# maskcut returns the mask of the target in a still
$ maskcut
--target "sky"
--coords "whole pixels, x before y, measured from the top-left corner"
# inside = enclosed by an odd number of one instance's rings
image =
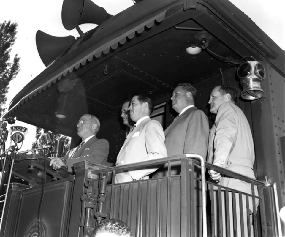
[[[18,23],[18,31],[16,41],[12,51],[12,55],[17,53],[20,57],[20,71],[16,78],[10,84],[10,88],[7,97],[7,106],[18,92],[31,80],[33,79],[45,69],[45,67],[40,58],[36,46],[35,38],[37,29],[54,36],[65,36],[72,35],[76,37],[79,36],[76,30],[69,31],[64,28],[61,21],[61,11],[63,0],[2,0],[0,3],[0,23],[9,20]],[[254,0],[229,0],[244,12],[284,50],[285,48],[285,16],[284,12],[285,6],[285,0]],[[133,5],[133,0],[93,0],[94,3],[106,9],[108,13],[114,15]],[[25,124],[17,120],[16,125],[27,127],[28,131],[23,146],[21,150],[28,150],[31,146],[31,142],[35,140],[35,127]],[[84,32],[95,27],[91,24],[79,25]]]

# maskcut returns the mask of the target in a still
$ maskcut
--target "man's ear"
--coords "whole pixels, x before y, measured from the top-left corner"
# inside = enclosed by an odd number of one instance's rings
[[[148,103],[147,102],[143,102],[143,105],[145,109],[148,109]]]
[[[224,95],[227,102],[230,101],[231,101],[231,95],[230,94],[226,94]]]
[[[94,129],[96,129],[98,125],[94,123],[92,126],[92,129],[96,130]]]
[[[186,97],[189,98],[193,98],[193,97],[192,93],[188,91],[187,93],[186,91]]]

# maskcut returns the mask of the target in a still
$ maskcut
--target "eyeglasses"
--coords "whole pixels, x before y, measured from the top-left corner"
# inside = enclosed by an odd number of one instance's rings
[[[180,92],[174,92],[171,97],[171,99],[174,99],[182,95],[182,93]]]
[[[92,121],[86,120],[80,120],[77,122],[77,126],[79,126],[83,125],[83,124],[88,122],[93,123]]]
[[[126,114],[130,111],[126,109],[122,109],[121,112],[122,114]]]

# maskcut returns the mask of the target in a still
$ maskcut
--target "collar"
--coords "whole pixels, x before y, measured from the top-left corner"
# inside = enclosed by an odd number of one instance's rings
[[[84,143],[85,143],[93,137],[96,135],[92,135],[90,136],[82,141],[84,141]]]
[[[141,118],[136,122],[135,127],[136,127],[144,120],[151,117],[147,116],[145,116]]]
[[[196,107],[194,105],[190,105],[186,107],[179,113],[179,116],[183,115],[181,114],[183,113],[188,109],[192,107]]]

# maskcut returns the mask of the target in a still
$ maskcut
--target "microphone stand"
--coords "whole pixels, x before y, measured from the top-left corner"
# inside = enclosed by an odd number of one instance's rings
[[[9,190],[11,179],[11,175],[12,177],[14,163],[16,156],[16,151],[18,151],[18,148],[16,143],[15,146],[11,146],[8,152],[10,152],[9,153],[5,155],[5,159],[3,168],[2,169],[2,174],[1,181],[0,192],[1,196],[5,194],[5,197],[1,215],[0,229],[1,231],[3,218],[4,216],[4,212],[7,200],[7,194]],[[4,185],[6,180],[7,180],[6,191]],[[8,181],[7,179],[8,177]]]
[[[1,160],[1,164],[2,170],[4,166],[4,162],[2,158],[2,155],[5,151],[5,142],[7,141],[8,133],[7,127],[7,123],[5,122],[0,121],[0,150]]]
[[[4,180],[6,175],[4,174],[6,174],[5,170],[5,166],[9,164],[6,163],[7,158],[7,154],[5,154],[5,142],[7,141],[8,133],[7,127],[7,123],[5,122],[0,121],[0,149],[1,167],[1,173],[2,171],[0,182],[0,195],[3,195]]]

